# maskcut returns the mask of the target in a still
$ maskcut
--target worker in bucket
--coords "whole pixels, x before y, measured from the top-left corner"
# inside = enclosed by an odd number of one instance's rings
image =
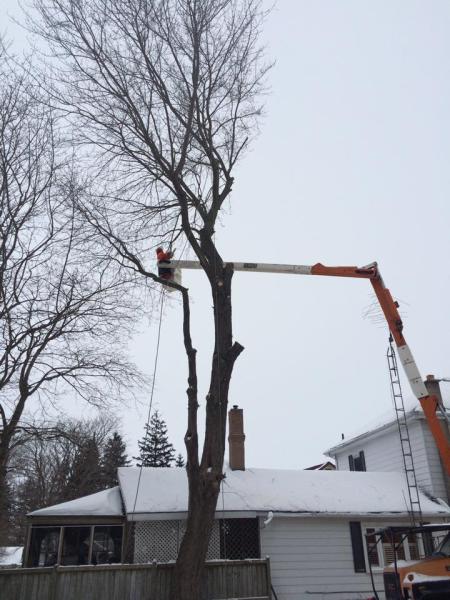
[[[173,256],[174,252],[170,250],[166,252],[160,246],[156,250],[157,261],[158,267],[158,276],[163,279],[168,280],[172,280],[174,277],[174,269],[166,267],[160,266],[162,262],[163,263],[170,263],[170,260]]]

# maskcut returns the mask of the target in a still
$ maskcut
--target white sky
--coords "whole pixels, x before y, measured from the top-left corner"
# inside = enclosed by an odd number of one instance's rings
[[[260,137],[237,169],[230,209],[216,238],[225,260],[310,264],[363,265],[377,259],[390,292],[402,302],[406,336],[423,375],[450,376],[449,258],[450,254],[450,118],[450,3],[446,1],[382,0],[279,0],[266,25],[269,56],[277,61],[270,78],[272,88]],[[247,464],[253,467],[306,467],[321,461],[324,450],[392,410],[386,361],[387,331],[361,316],[372,300],[370,285],[367,281],[236,273],[234,280],[234,334],[246,348],[236,364],[229,401],[244,408]],[[181,335],[181,312],[176,300],[165,311],[154,403],[167,422],[172,443],[184,453],[183,438],[186,425],[186,366]],[[193,297],[193,341],[198,350],[200,377],[200,403],[204,405],[211,353],[212,314],[210,292],[201,272],[186,272],[183,278]],[[151,374],[155,354],[156,325],[142,324],[142,332],[132,346],[140,366]],[[123,409],[123,429],[133,455],[146,418],[148,398],[142,398],[144,406]],[[0,29],[24,47],[24,35],[7,21],[7,14],[18,14],[16,0],[1,0]],[[411,396],[405,380],[405,396]],[[450,383],[443,395],[450,396]]]

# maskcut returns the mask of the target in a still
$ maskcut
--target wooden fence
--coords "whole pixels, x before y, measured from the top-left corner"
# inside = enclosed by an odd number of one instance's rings
[[[7,569],[0,569],[0,600],[169,600],[173,568],[173,564],[156,564],[151,565],[62,566],[41,568]],[[271,594],[269,559],[254,559],[239,561],[208,561],[204,578],[202,600],[238,599],[255,600],[270,600]]]

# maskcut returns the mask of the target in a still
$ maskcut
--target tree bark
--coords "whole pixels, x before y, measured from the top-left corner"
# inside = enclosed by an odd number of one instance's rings
[[[232,315],[231,294],[232,266],[224,266],[220,260],[220,268],[215,266],[207,273],[211,283],[213,297],[215,332],[215,346],[211,369],[210,385],[206,405],[206,433],[200,464],[192,452],[192,431],[188,428],[185,440],[188,453],[187,471],[189,491],[189,499],[187,527],[179,552],[175,569],[171,600],[200,600],[202,579],[221,483],[224,477],[223,470],[229,385],[235,361],[244,348],[232,340]],[[188,393],[193,391],[189,386]]]
[[[9,441],[6,436],[4,431],[2,431],[0,441],[0,547],[4,546],[8,546],[9,514],[9,503],[7,479],[7,468],[9,453]]]

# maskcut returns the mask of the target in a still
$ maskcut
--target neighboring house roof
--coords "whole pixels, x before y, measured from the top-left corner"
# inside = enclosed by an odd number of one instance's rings
[[[303,469],[306,470],[336,470],[336,468],[335,464],[330,461],[328,461]]]
[[[18,547],[0,547],[0,567],[4,567],[12,565],[21,565],[22,559],[23,547],[22,546]]]
[[[333,457],[348,446],[351,446],[360,441],[363,440],[380,435],[391,429],[397,428],[397,420],[390,412],[389,416],[386,415],[384,419],[380,420],[369,429],[367,427],[359,433],[356,433],[338,444],[330,448],[324,452],[325,455]],[[406,412],[406,417],[408,422],[418,420],[425,420],[425,416],[421,408],[418,406]],[[447,410],[447,414],[450,418],[450,414]]]
[[[122,516],[123,512],[121,496],[118,486],[74,500],[55,505],[34,511],[27,515],[33,517],[58,516]]]
[[[270,511],[274,513],[340,515],[407,514],[406,500],[408,493],[406,481],[403,475],[398,473],[355,472],[262,469],[248,469],[244,471],[227,470],[217,507],[218,517],[223,513],[245,513],[264,514]],[[117,471],[126,513],[130,520],[140,520],[168,518],[181,518],[187,514],[188,489],[186,471],[180,468],[144,468],[122,467]],[[420,493],[422,513],[428,516],[450,516],[450,508],[437,503]]]

